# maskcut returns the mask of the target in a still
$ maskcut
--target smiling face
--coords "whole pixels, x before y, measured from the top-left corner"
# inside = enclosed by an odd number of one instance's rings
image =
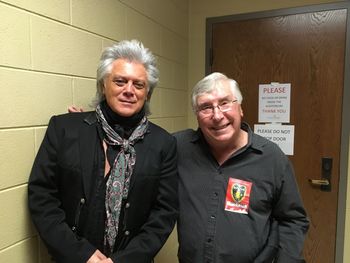
[[[219,148],[235,146],[240,144],[239,140],[240,140],[242,131],[240,128],[241,124],[241,120],[243,116],[243,112],[240,104],[236,102],[232,103],[231,110],[222,113],[216,106],[225,103],[225,101],[232,101],[237,99],[233,94],[228,82],[223,82],[211,92],[202,94],[197,97],[197,104],[198,108],[214,106],[213,114],[209,115],[203,115],[200,110],[197,113],[197,118],[198,124],[206,140],[211,147]]]
[[[113,62],[110,74],[107,75],[104,81],[104,86],[103,91],[108,105],[114,112],[124,117],[129,117],[139,112],[143,107],[147,99],[148,82],[147,81],[147,73],[145,67],[141,63],[128,61],[123,59],[118,59]]]

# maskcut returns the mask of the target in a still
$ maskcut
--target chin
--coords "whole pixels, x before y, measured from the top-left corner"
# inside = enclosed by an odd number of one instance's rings
[[[114,108],[113,111],[119,115],[123,117],[129,117],[137,113],[138,112],[137,109],[130,107],[117,107],[119,108]]]
[[[216,141],[221,142],[229,142],[231,141],[233,137],[232,134],[222,134],[220,135],[214,135],[213,137]]]
[[[131,111],[133,112],[127,111],[121,111],[123,112],[118,112],[119,115],[123,117],[130,117],[134,115],[135,113],[136,115],[136,111]]]

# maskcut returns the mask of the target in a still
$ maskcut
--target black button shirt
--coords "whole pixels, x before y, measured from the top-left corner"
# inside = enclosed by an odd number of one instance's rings
[[[181,263],[228,263],[235,262],[240,263],[265,262],[256,260],[268,245],[272,222],[278,220],[279,244],[284,253],[296,258],[300,257],[305,233],[308,227],[308,221],[298,190],[290,162],[277,145],[253,133],[247,124],[243,124],[242,128],[248,132],[248,144],[238,151],[220,166],[211,153],[200,131],[187,130],[174,134],[178,141],[178,169],[180,180],[179,188],[180,208],[180,215],[178,223],[179,249],[178,257]],[[246,214],[229,210],[225,210],[226,196],[230,178],[241,180],[251,185],[249,204]]]

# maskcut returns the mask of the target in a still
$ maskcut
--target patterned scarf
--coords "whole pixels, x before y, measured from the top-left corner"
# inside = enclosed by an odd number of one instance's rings
[[[148,121],[145,116],[134,130],[128,139],[123,139],[116,131],[111,128],[102,112],[100,105],[98,105],[96,109],[97,117],[102,126],[102,127],[106,134],[105,142],[109,145],[120,145],[120,150],[115,159],[111,169],[110,175],[107,181],[106,188],[106,196],[105,200],[106,216],[107,214],[104,238],[104,244],[108,251],[112,254],[116,238],[118,233],[119,217],[121,209],[122,199],[126,199],[128,195],[130,180],[136,160],[136,153],[133,145],[139,140],[143,139],[144,135],[148,128]]]

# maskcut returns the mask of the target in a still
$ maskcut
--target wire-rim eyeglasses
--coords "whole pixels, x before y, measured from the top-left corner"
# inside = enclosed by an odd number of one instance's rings
[[[217,105],[204,105],[198,108],[197,111],[199,113],[203,116],[210,116],[214,114],[215,107],[216,108],[217,108],[223,113],[232,110],[232,105],[238,101],[237,99],[234,100],[226,100],[221,102]]]

